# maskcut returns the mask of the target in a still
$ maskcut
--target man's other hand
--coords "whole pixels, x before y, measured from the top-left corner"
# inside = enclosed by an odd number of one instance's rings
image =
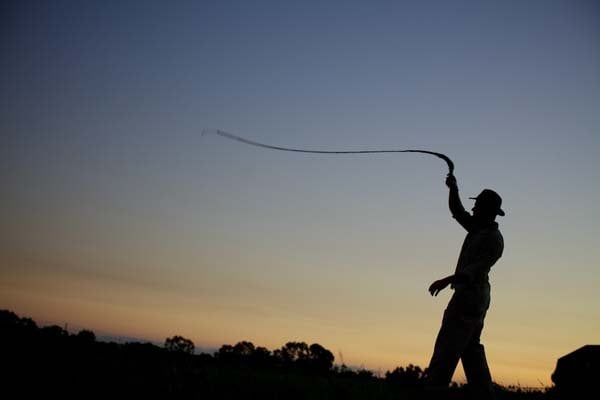
[[[444,289],[451,283],[449,278],[445,278],[444,279],[438,280],[432,283],[428,290],[432,296],[437,296],[438,293]]]

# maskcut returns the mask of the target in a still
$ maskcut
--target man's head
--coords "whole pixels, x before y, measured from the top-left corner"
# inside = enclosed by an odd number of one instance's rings
[[[505,214],[501,208],[502,200],[500,196],[494,191],[490,189],[485,189],[476,197],[471,197],[476,201],[472,210],[475,217],[479,217],[490,218],[494,219],[497,215],[504,216]]]

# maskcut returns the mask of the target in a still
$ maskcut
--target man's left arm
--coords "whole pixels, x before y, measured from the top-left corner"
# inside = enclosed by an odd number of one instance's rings
[[[431,284],[428,290],[432,296],[438,296],[436,295],[448,286],[453,285],[459,283],[466,283],[468,279],[460,274],[453,274],[441,279],[436,281]]]
[[[489,272],[490,268],[494,265],[501,256],[503,251],[503,241],[502,236],[498,234],[487,239],[483,247],[484,249],[480,254],[475,261],[462,268],[461,271],[436,281],[431,284],[428,290],[432,296],[437,296],[438,293],[450,285],[463,284],[469,284],[474,282],[478,276]]]

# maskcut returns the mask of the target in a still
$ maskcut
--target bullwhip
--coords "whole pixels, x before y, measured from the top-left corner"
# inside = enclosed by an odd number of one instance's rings
[[[202,135],[209,134],[215,134],[225,138],[244,143],[250,145],[269,149],[292,152],[323,154],[363,154],[386,153],[421,153],[433,155],[444,160],[447,164],[450,175],[454,173],[454,164],[451,159],[444,154],[426,150],[408,149],[397,150],[393,149],[389,150],[368,150],[346,151],[334,151],[318,150],[302,149],[283,147],[261,143],[254,141],[217,129],[206,129],[202,131]]]

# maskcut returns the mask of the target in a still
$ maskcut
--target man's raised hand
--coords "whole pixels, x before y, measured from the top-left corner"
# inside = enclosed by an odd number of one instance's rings
[[[449,173],[446,178],[446,180],[445,182],[449,189],[457,189],[457,182],[456,178],[453,174]]]

